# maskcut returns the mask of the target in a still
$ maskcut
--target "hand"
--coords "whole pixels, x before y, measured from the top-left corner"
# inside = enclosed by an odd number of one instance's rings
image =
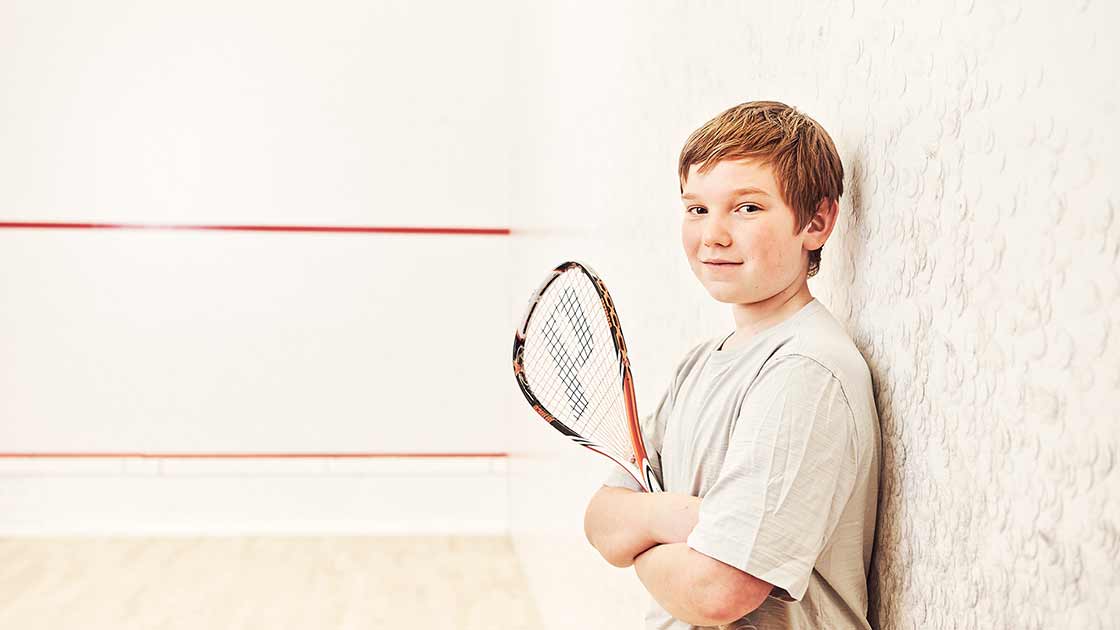
[[[673,493],[658,493],[650,496],[651,500],[649,507],[648,522],[648,528],[653,539],[662,544],[684,543],[697,523],[701,499],[688,495]]]
[[[588,540],[608,562],[617,567],[626,567],[633,564],[634,557],[659,544],[684,542],[697,522],[700,499],[685,494],[636,492],[625,488],[603,487],[592,498],[585,514],[585,533]]]

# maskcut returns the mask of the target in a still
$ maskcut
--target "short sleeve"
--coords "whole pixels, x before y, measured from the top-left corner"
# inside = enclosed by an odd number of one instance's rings
[[[856,444],[852,412],[839,382],[827,368],[807,357],[792,354],[767,363],[747,392],[730,434],[728,450],[718,478],[701,502],[699,521],[687,541],[689,547],[785,590],[794,600],[802,600],[817,558],[830,538],[853,491],[858,468]]]

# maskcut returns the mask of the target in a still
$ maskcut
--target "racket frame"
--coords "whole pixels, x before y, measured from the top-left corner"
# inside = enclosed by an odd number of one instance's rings
[[[513,348],[513,368],[519,388],[530,405],[548,424],[580,445],[609,458],[621,466],[646,492],[663,491],[648,458],[642,437],[632,374],[630,368],[627,350],[617,311],[603,280],[588,266],[576,261],[567,261],[554,268],[541,284],[530,300],[515,336]],[[523,360],[526,332],[540,299],[556,279],[573,269],[582,272],[594,286],[607,319],[619,367],[623,391],[623,397],[627,423],[635,461],[623,461],[605,450],[603,446],[581,435],[566,425],[549,412],[534,394],[526,379]]]

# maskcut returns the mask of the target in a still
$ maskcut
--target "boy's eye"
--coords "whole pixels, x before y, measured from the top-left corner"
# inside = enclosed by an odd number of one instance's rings
[[[754,204],[748,204],[742,204],[735,209],[748,214],[762,211],[761,207]],[[707,214],[708,210],[702,206],[693,206],[686,208],[686,213],[694,215],[700,215]]]

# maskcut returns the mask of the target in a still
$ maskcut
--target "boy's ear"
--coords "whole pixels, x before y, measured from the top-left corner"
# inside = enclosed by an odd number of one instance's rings
[[[820,201],[813,217],[804,229],[805,239],[805,248],[811,251],[823,247],[834,227],[838,216],[838,203],[834,200],[826,198]]]

